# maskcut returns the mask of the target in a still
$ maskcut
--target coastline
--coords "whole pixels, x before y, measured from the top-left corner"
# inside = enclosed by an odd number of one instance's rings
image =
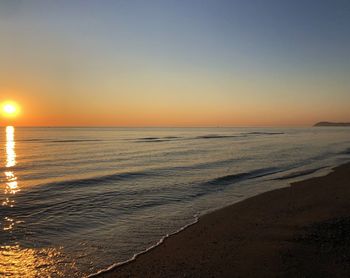
[[[350,244],[350,237],[343,236],[350,231],[350,191],[347,187],[350,183],[350,162],[334,168],[332,172],[325,176],[313,178],[291,184],[291,186],[266,192],[202,216],[196,221],[177,232],[162,239],[158,244],[135,256],[128,261],[115,265],[109,269],[88,277],[139,277],[142,272],[142,277],[289,277],[301,276],[308,277],[342,277],[350,274],[350,267],[339,258],[350,258],[350,251],[340,250],[342,245]],[[339,240],[344,244],[337,244]]]

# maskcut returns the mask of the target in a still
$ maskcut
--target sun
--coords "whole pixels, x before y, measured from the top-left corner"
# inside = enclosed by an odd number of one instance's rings
[[[14,105],[10,104],[6,104],[4,107],[4,112],[7,114],[12,114],[16,112],[16,107]]]
[[[2,113],[4,117],[14,117],[18,115],[19,111],[19,107],[16,103],[11,101],[12,102],[7,101],[7,102],[2,103],[1,108],[2,106]]]

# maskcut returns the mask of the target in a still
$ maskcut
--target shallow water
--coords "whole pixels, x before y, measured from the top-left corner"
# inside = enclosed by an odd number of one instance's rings
[[[79,277],[88,275],[127,259],[155,244],[163,237],[194,221],[194,215],[202,214],[268,190],[286,186],[292,181],[329,172],[332,167],[350,160],[350,128],[277,129],[247,128],[69,128],[18,128],[8,127],[0,129],[0,187],[0,276],[37,277]]]

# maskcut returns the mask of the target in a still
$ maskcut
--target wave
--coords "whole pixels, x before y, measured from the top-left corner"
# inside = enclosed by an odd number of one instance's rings
[[[237,134],[233,135],[217,134],[210,134],[197,136],[192,138],[190,137],[187,138],[183,137],[174,136],[156,137],[144,137],[133,139],[126,139],[128,140],[132,140],[138,142],[145,142],[143,143],[150,142],[162,142],[176,140],[183,139],[181,140],[186,140],[207,139],[219,139],[232,138],[236,138],[245,137],[251,135],[281,135],[286,133],[280,132],[249,132],[247,133]]]
[[[181,137],[173,136],[167,136],[163,137],[144,137],[133,139],[131,139],[137,142],[149,143],[158,142],[162,142],[171,141],[179,139],[181,139]]]
[[[0,167],[0,172],[13,171],[20,171],[28,169],[32,169],[31,166],[27,165],[17,165],[9,167],[3,166],[5,167]]]
[[[137,140],[148,140],[152,141],[152,140],[171,139],[178,139],[182,137],[172,136],[166,136],[164,137],[143,137],[135,139]]]
[[[339,153],[339,154],[344,155],[350,155],[350,148],[347,148],[347,149]]]
[[[157,140],[161,138],[158,137],[144,137],[140,138],[135,139],[137,140]]]
[[[49,141],[48,139],[44,139],[34,138],[32,139],[20,139],[15,141],[20,142],[36,142],[45,141]]]
[[[87,142],[99,142],[103,140],[95,139],[68,139],[66,140],[51,140],[48,142],[59,143],[70,143]]]
[[[158,137],[140,138],[136,139],[136,142],[150,143],[161,142],[165,142],[177,140],[187,140],[206,139],[214,139],[233,138],[240,137],[242,136],[232,135],[204,135],[202,136],[198,136],[193,138],[175,137]]]
[[[182,137],[174,136],[167,136],[162,138],[169,139],[178,139]]]
[[[251,172],[246,172],[230,175],[228,175],[216,178],[206,183],[206,185],[228,185],[247,179],[253,179],[266,176],[269,175],[275,174],[286,170],[274,167],[270,167],[268,168],[263,168],[255,170],[249,171]]]
[[[325,167],[321,167],[310,169],[304,170],[291,173],[284,176],[273,179],[274,180],[285,180],[299,177],[312,174],[322,169],[324,169],[328,167],[329,166],[323,166]]]
[[[286,133],[280,132],[250,132],[246,133],[243,133],[235,135],[230,135],[212,134],[200,136],[195,137],[194,139],[214,139],[231,138],[235,138],[246,137],[250,135],[281,135]]]
[[[139,140],[136,142],[141,143],[149,143],[162,142],[166,142],[171,141],[173,140],[165,139],[156,139],[152,140]]]
[[[17,142],[41,142],[58,143],[71,143],[88,142],[99,142],[104,140],[96,139],[64,139],[60,140],[50,139],[44,139],[34,138],[32,139],[27,139],[17,140]]]
[[[283,132],[247,132],[249,133],[244,133],[244,135],[282,135],[286,133]]]
[[[213,139],[228,138],[234,138],[239,137],[241,136],[233,135],[224,135],[211,134],[207,135],[199,136],[195,137],[195,139]]]
[[[63,188],[67,188],[79,186],[83,186],[98,185],[102,183],[107,183],[117,181],[127,180],[140,178],[143,177],[148,176],[149,174],[145,172],[131,172],[127,173],[119,173],[107,175],[98,176],[89,178],[77,179],[67,180],[54,182],[43,184],[36,188],[38,188],[39,189],[34,188],[33,191],[37,190],[40,191],[49,190],[53,187]]]
[[[231,175],[222,176],[208,181],[198,182],[191,185],[190,183],[178,184],[168,188],[149,188],[141,190],[140,188],[121,189],[119,186],[106,187],[102,190],[86,192],[84,197],[79,194],[83,187],[89,187],[106,186],[114,183],[118,181],[129,181],[132,179],[139,179],[159,176],[166,177],[169,171],[165,173],[160,170],[146,170],[142,172],[116,173],[116,174],[106,175],[83,179],[74,179],[48,183],[23,191],[18,195],[26,194],[22,196],[36,199],[36,206],[26,210],[32,212],[31,218],[36,214],[40,215],[49,210],[60,211],[75,207],[81,207],[81,203],[92,202],[97,206],[103,208],[104,204],[112,202],[116,198],[130,198],[134,199],[137,196],[151,195],[156,197],[141,203],[128,204],[130,213],[134,211],[147,207],[161,206],[165,204],[187,201],[225,189],[225,186],[248,179],[258,178],[282,171],[280,168],[267,168],[259,169],[248,172]],[[55,197],[56,201],[47,206],[46,201],[42,200],[42,196],[48,196]],[[127,212],[122,209],[124,215]],[[118,213],[122,213],[119,208]]]

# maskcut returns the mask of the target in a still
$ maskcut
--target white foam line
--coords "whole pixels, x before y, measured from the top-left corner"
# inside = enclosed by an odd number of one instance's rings
[[[178,230],[172,233],[168,234],[167,234],[160,239],[157,243],[138,253],[134,254],[130,259],[117,263],[114,264],[105,269],[103,269],[93,274],[86,276],[88,278],[96,277],[101,274],[109,271],[113,269],[134,261],[138,256],[144,254],[158,246],[163,243],[165,239],[177,234],[189,227],[199,222],[199,217],[197,213],[195,216],[194,214],[194,221],[182,227]]]

